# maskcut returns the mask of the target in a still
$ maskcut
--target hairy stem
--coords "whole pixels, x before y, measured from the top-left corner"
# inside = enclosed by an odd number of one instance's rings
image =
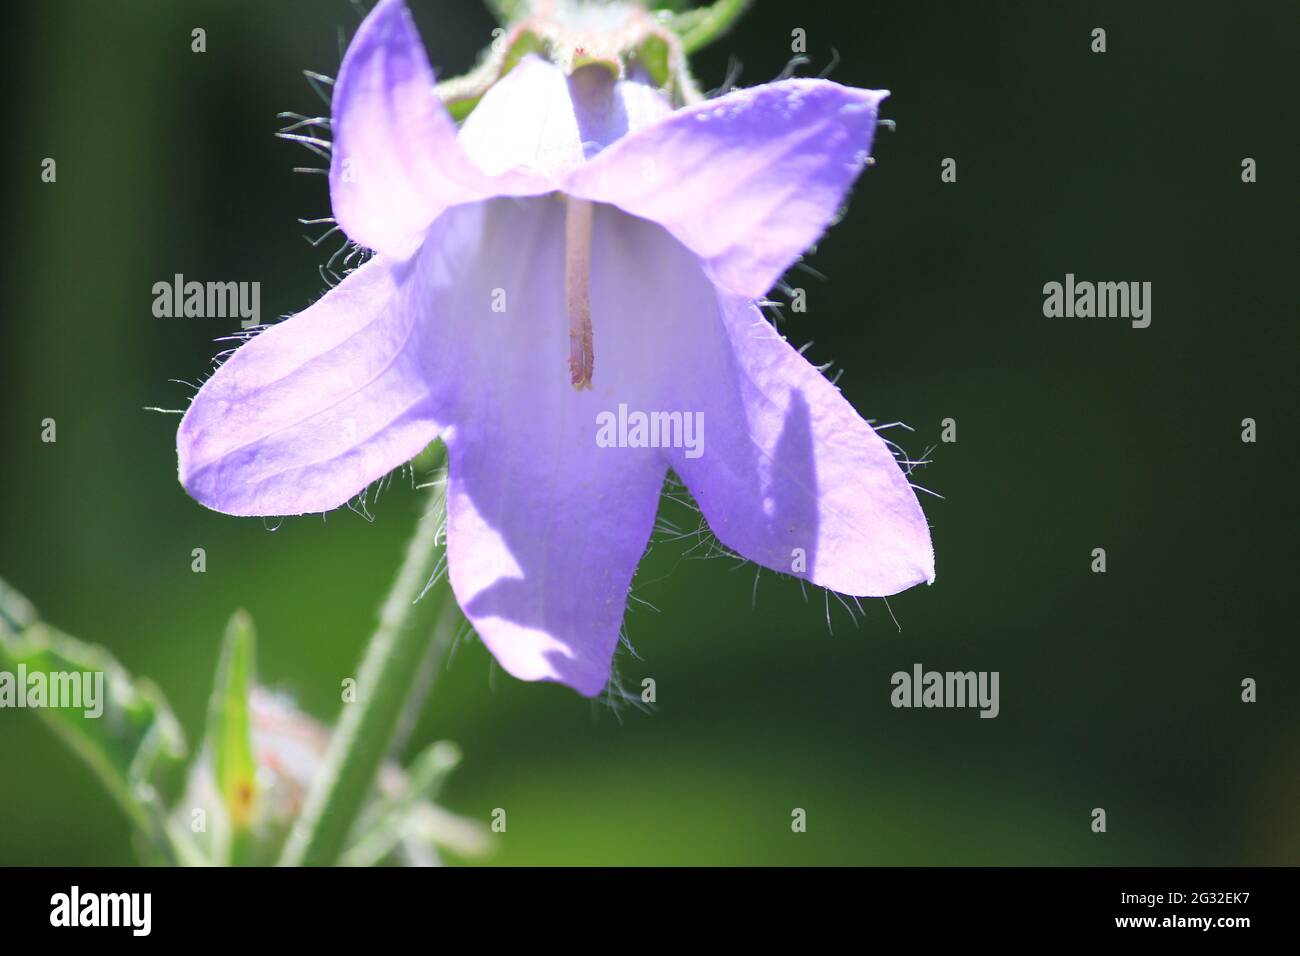
[[[433,636],[433,629],[421,621],[448,597],[448,585],[441,581],[430,595],[423,594],[444,549],[437,543],[445,512],[445,482],[439,480],[433,484],[429,507],[419,521],[393,585],[383,605],[378,626],[369,643],[357,679],[357,700],[345,705],[321,769],[280,859],[281,866],[329,866],[337,861],[385,757]]]

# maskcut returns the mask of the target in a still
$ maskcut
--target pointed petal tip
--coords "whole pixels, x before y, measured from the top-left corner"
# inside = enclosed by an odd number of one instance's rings
[[[178,479],[189,495],[208,509],[239,516],[286,516],[327,512],[343,505],[369,485],[416,456],[441,431],[443,416],[423,364],[417,312],[408,306],[401,274],[376,257],[363,264],[313,305],[245,342],[206,380],[187,408],[176,433]]]
[[[609,683],[609,673],[607,670],[604,676],[596,675],[590,678],[566,680],[557,677],[550,680],[568,687],[582,696],[591,699],[600,696]]]
[[[512,672],[503,663],[503,667],[516,678],[528,682],[556,684],[567,688],[585,698],[592,699],[599,697],[609,684],[611,669],[607,667],[603,672],[579,675],[571,674],[564,676],[555,673],[529,676]]]
[[[719,284],[750,299],[761,298],[800,255],[819,238],[843,206],[845,196],[867,164],[877,124],[878,107],[889,92],[847,87],[827,79],[788,79],[736,91],[677,111],[651,125],[628,135],[570,174],[564,187],[571,195],[612,205],[660,225],[703,260]]]
[[[587,698],[599,697],[609,683],[614,648],[596,650],[589,647],[566,646],[552,634],[489,615],[485,616],[475,613],[475,603],[460,601],[459,602],[479,637],[500,667],[517,680],[533,683],[552,683],[564,686]],[[456,576],[453,572],[452,583],[455,592]]]

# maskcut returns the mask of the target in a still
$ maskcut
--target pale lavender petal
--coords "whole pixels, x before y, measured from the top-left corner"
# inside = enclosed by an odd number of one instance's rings
[[[714,533],[723,544],[756,563],[853,596],[885,596],[935,578],[934,557],[927,523],[910,482],[888,447],[831,383],[783,339],[749,300],[722,291],[719,307],[702,325],[684,362],[680,403],[704,412],[708,436],[703,455],[693,459],[676,450],[671,459],[673,468],[690,489]]]
[[[479,168],[494,175],[524,167],[556,180],[624,135],[659,120],[671,112],[671,105],[662,95],[644,83],[633,80],[615,80],[609,70],[599,65],[584,66],[568,77],[559,67],[530,54],[489,90],[462,125],[460,143]]]
[[[450,463],[448,544],[451,581],[461,607],[502,666],[517,677],[560,681],[590,696],[606,685],[634,571],[650,536],[667,463],[660,448],[597,446],[598,415],[624,405],[644,411],[665,409],[664,381],[701,308],[714,294],[690,254],[658,228],[606,207],[595,209],[591,296],[595,364],[592,389],[579,391],[570,384],[568,326],[564,293],[563,200],[549,198],[485,203],[481,266],[459,284],[449,314],[454,316],[458,373],[466,383],[447,439]],[[505,292],[506,311],[497,313],[488,308],[495,290]],[[680,283],[674,278],[681,269],[692,270],[698,281]]]
[[[553,185],[536,175],[519,173],[503,177],[490,177],[476,167],[459,144],[455,124],[435,93],[433,73],[404,0],[382,0],[363,22],[348,49],[335,84],[332,111],[333,143],[330,168],[331,202],[335,218],[346,235],[355,242],[399,259],[410,255],[419,245],[427,228],[444,209],[457,204],[505,194],[534,194],[548,191]]]
[[[660,456],[643,452],[620,460],[593,446],[590,421],[564,418],[554,402],[543,397],[533,422],[538,434],[519,436],[514,425],[503,418],[484,418],[449,442],[450,461],[448,550],[451,581],[459,603],[481,638],[507,672],[521,679],[558,681],[592,697],[607,684],[633,576],[651,534],[666,466]]]
[[[209,508],[234,515],[289,515],[332,510],[372,482],[412,458],[437,436],[442,426],[436,409],[447,402],[430,388],[420,302],[411,302],[404,271],[377,259],[364,264],[309,309],[262,332],[240,348],[201,388],[183,418],[177,436],[180,481],[191,495]]]
[[[750,297],[762,297],[793,261],[815,242],[839,210],[847,192],[867,161],[877,121],[877,107],[887,92],[855,89],[825,81],[800,79],[774,83],[736,92],[680,111],[617,142],[570,175],[565,187],[572,194],[613,204],[633,214],[661,224],[706,262],[715,279],[732,290]]]

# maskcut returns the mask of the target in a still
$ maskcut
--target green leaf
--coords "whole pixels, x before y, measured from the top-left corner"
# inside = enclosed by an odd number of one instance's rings
[[[30,705],[33,688],[44,684],[44,699],[32,708],[90,767],[165,862],[175,862],[181,854],[166,830],[164,812],[153,784],[162,770],[183,760],[187,750],[180,726],[161,692],[148,680],[133,677],[103,648],[78,641],[41,622],[28,601],[0,579],[0,671],[0,698],[21,691]],[[74,706],[48,706],[71,702]]]
[[[233,615],[227,626],[210,703],[204,748],[230,828],[230,842],[226,855],[229,862],[236,863],[243,857],[249,839],[257,796],[257,771],[253,748],[249,698],[255,679],[255,633],[251,617],[241,609]]]

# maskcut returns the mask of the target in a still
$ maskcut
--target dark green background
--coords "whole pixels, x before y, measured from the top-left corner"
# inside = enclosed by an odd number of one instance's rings
[[[959,442],[940,446],[919,480],[946,498],[922,497],[937,547],[938,581],[889,602],[869,601],[859,628],[832,600],[830,633],[821,594],[804,604],[797,583],[763,572],[753,607],[754,567],[683,559],[684,545],[656,545],[635,587],[660,613],[634,606],[626,623],[641,659],[619,656],[625,680],[657,679],[658,712],[615,714],[558,686],[519,683],[496,669],[479,643],[462,646],[428,708],[412,746],[449,736],[467,753],[445,796],[450,808],[485,819],[495,806],[510,814],[496,863],[1300,863],[1300,735],[1293,595],[1296,454],[1295,4],[791,3],[762,0],[736,32],[696,59],[703,86],[718,85],[734,55],[748,85],[777,76],[790,54],[790,30],[805,28],[815,74],[839,51],[834,80],[895,91],[884,109],[899,129],[883,135],[847,214],[810,261],[828,280],[792,273],[810,305],[784,329],[817,360],[844,364],[843,391],[866,418],[912,423],[911,452],[937,443],[941,418],[956,418]],[[181,407],[206,369],[231,321],[153,318],[151,284],[173,276],[261,281],[263,316],[293,313],[319,295],[322,252],[303,243],[295,218],[329,214],[325,178],[290,173],[312,157],[273,137],[278,110],[321,111],[300,70],[333,72],[358,16],[346,2],[44,2],[9,10],[3,272],[0,347],[0,572],[61,629],[108,646],[132,671],[157,680],[196,739],[225,619],[243,605],[259,623],[261,674],[318,716],[332,719],[414,517],[417,497],[398,481],[366,521],[349,512],[267,526],[202,510],[175,482],[174,418],[144,406]],[[29,713],[0,711],[0,863],[105,864],[131,860],[128,828],[92,777]],[[1002,715],[891,709],[889,674],[919,661],[932,668],[1000,670]],[[1043,318],[1041,285],[1065,276],[1153,282],[1153,324]],[[473,2],[413,0],[432,62],[444,76],[468,67],[494,24]],[[1092,27],[1108,29],[1108,53],[1088,52]],[[1092,548],[1107,548],[1109,573],[1089,573]],[[1106,807],[1110,832],[1090,833],[1090,810]],[[1244,676],[1259,680],[1259,703],[1239,702]],[[1244,416],[1259,420],[1258,444],[1238,440]],[[190,573],[190,549],[207,548],[208,573]],[[944,156],[958,159],[958,184],[939,182]],[[1243,156],[1258,160],[1259,183],[1239,181]],[[39,442],[43,417],[58,420],[58,444]],[[57,158],[58,184],[40,183],[40,161]],[[190,53],[192,27],[207,29],[208,53]],[[791,808],[807,809],[808,833],[791,833]]]

